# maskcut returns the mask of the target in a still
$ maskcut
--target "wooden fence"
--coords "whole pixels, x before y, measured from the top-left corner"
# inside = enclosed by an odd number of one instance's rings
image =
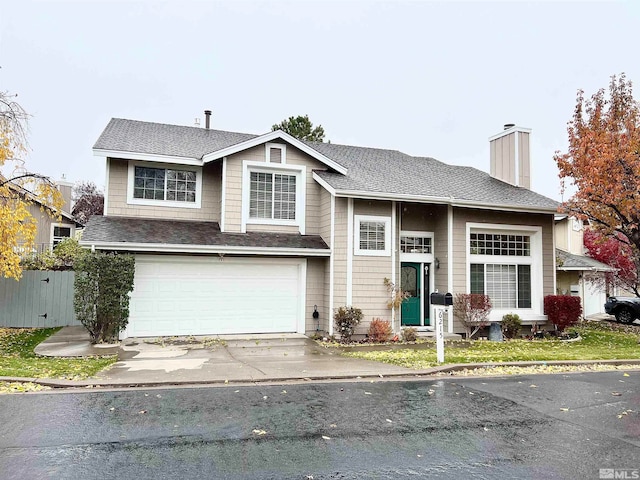
[[[51,327],[77,325],[82,325],[76,319],[73,305],[75,272],[71,271],[23,271],[22,277],[19,281],[0,277],[0,326],[7,327]]]

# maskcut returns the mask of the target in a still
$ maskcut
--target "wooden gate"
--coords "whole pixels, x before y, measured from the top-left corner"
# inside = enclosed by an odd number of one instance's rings
[[[19,281],[0,277],[0,326],[7,327],[22,327],[27,328],[81,325],[76,319],[73,304],[75,271],[23,271],[22,277]]]

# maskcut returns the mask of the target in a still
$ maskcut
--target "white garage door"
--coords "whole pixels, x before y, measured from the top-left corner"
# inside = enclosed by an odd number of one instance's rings
[[[124,336],[210,335],[214,334],[304,332],[304,290],[306,271],[306,261],[297,259],[260,259],[201,257],[173,256],[151,256],[137,255],[134,288],[131,298],[129,323]]]

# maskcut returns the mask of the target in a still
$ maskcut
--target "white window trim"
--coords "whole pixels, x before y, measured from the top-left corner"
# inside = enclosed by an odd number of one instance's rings
[[[391,256],[391,217],[386,216],[354,215],[354,255],[367,256]],[[368,250],[360,248],[360,223],[363,222],[383,222],[385,225],[385,250]]]
[[[265,157],[267,163],[271,163],[270,153],[272,148],[281,149],[281,163],[275,163],[272,165],[286,165],[286,145],[277,143],[265,143]]]
[[[435,252],[434,236],[434,232],[420,231],[411,231],[401,230],[399,238],[398,247],[400,254],[401,261],[410,261],[426,263],[433,263],[435,259],[434,250]],[[431,247],[432,253],[405,253],[401,251],[401,241],[402,237],[412,237],[431,238]]]
[[[269,164],[263,162],[243,160],[242,179],[242,217],[241,232],[246,234],[246,226],[253,224],[287,226],[298,226],[301,235],[305,234],[306,189],[306,167],[301,165]],[[251,172],[280,173],[296,176],[296,202],[295,215],[295,220],[282,219],[250,218],[250,176]]]
[[[544,310],[543,303],[543,260],[542,237],[542,226],[534,226],[498,224],[466,223],[465,251],[466,263],[466,292],[470,292],[470,265],[474,263],[483,264],[518,265],[525,264],[531,266],[531,308],[491,309],[489,320],[493,322],[499,322],[506,313],[516,313],[524,320],[534,320],[543,321],[547,318],[543,314]],[[511,235],[517,234],[528,235],[530,239],[530,257],[488,255],[470,255],[470,234],[472,233],[505,233]]]
[[[59,223],[51,223],[50,230],[50,248],[53,249],[55,245],[53,244],[55,243],[54,230],[55,227],[70,228],[70,236],[68,237],[57,237],[60,238],[75,238],[75,226],[71,224]]]
[[[128,165],[127,200],[127,204],[134,205],[141,205],[161,207],[192,208],[201,208],[202,196],[202,168],[198,167],[183,165],[146,162],[130,161]],[[196,201],[192,203],[188,202],[183,202],[162,200],[142,199],[134,198],[134,188],[135,166],[150,168],[168,169],[186,171],[191,171],[196,173]]]

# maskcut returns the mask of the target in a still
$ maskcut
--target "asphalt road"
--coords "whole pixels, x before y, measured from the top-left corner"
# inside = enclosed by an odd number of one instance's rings
[[[600,468],[640,469],[640,372],[610,372],[492,379],[488,378],[305,384],[278,386],[267,385],[32,394],[0,396],[0,478],[13,479],[160,479],[164,478],[285,479],[411,479],[415,478],[546,479],[598,479]]]

